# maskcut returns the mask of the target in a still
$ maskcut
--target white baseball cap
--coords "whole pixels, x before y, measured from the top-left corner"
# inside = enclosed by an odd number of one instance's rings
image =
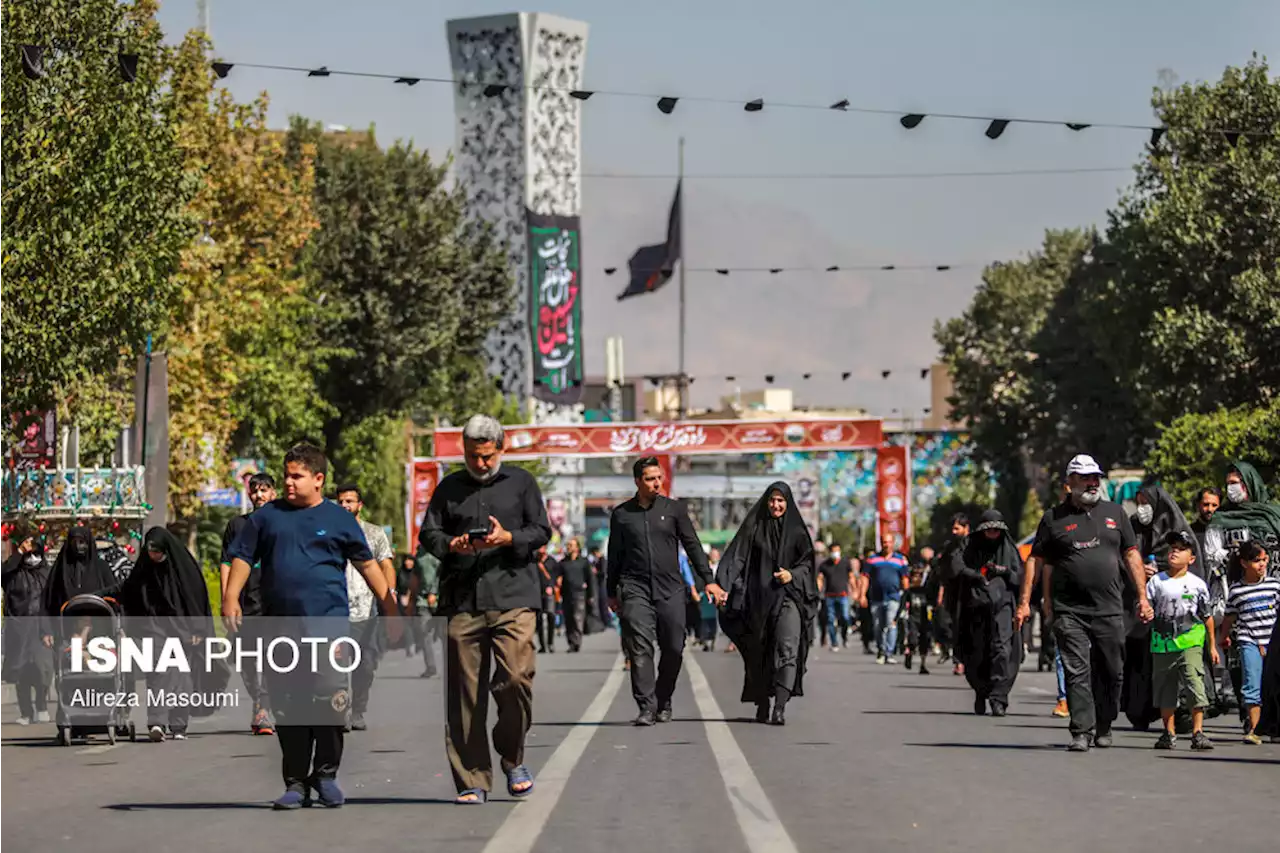
[[[1104,472],[1093,457],[1089,455],[1082,454],[1074,457],[1069,463],[1067,467],[1067,474],[1092,475],[1103,475]]]

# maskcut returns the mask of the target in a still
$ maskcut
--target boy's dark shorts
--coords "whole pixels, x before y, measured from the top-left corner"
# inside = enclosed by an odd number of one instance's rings
[[[1167,709],[1183,706],[1189,708],[1204,708],[1209,705],[1204,683],[1204,649],[1198,646],[1180,651],[1153,653],[1152,684],[1153,698],[1152,703],[1156,708]],[[1186,701],[1180,702],[1180,697]]]

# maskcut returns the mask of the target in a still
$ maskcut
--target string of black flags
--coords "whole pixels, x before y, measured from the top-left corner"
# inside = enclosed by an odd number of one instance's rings
[[[424,83],[473,86],[484,97],[494,98],[527,90],[561,92],[583,103],[596,96],[632,98],[651,101],[661,113],[672,114],[681,102],[690,103],[740,105],[745,112],[758,113],[770,109],[813,110],[891,116],[895,116],[904,129],[913,130],[925,123],[926,119],[985,123],[984,135],[991,140],[999,139],[1012,125],[1058,125],[1077,133],[1092,128],[1141,131],[1149,134],[1149,143],[1157,147],[1168,128],[1160,125],[1017,116],[998,116],[932,111],[925,112],[854,105],[847,97],[831,101],[766,101],[762,98],[743,99],[718,96],[682,95],[615,90],[600,90],[532,84],[512,84],[500,80],[486,81],[416,74],[385,73],[259,63],[238,63],[219,60],[210,64],[218,79],[225,79],[237,68],[297,73],[316,78],[339,76],[384,80],[409,87]],[[23,73],[28,79],[38,80],[48,75],[45,63],[47,46],[34,44],[20,45]],[[1234,148],[1241,137],[1270,137],[1274,130],[1210,127],[1187,133],[1221,135]],[[128,83],[136,79],[139,58],[137,54],[119,52],[114,66],[122,81]]]
[[[705,375],[701,377],[689,375],[684,378],[685,383],[691,385],[700,379],[713,383],[718,382],[734,385],[740,385],[760,382],[766,385],[773,385],[786,382],[833,381],[838,378],[842,382],[847,382],[859,372],[851,369],[833,371],[829,370],[771,373],[760,375],[751,374]],[[647,374],[642,377],[649,385],[655,387],[676,382],[681,378],[675,374],[665,375]],[[932,371],[928,366],[898,371],[899,375],[918,375],[920,380],[928,379]],[[896,372],[891,369],[883,369],[878,371],[881,380],[889,380]],[[571,383],[573,387],[582,386],[582,381],[575,380]],[[543,383],[551,380],[535,380]]]

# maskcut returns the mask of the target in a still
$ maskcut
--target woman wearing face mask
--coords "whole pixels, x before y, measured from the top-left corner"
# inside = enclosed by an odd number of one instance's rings
[[[985,714],[989,705],[992,716],[1005,716],[1009,694],[1017,675],[1021,657],[1021,643],[1014,630],[1015,607],[1024,567],[1017,546],[1000,511],[987,509],[982,515],[979,523],[955,557],[958,562],[954,570],[957,577],[958,607],[956,655],[964,665],[965,677],[975,693],[974,713]]]
[[[21,726],[34,722],[46,723],[50,721],[47,705],[49,684],[52,676],[53,660],[50,651],[42,644],[44,602],[50,571],[46,561],[43,544],[37,542],[33,532],[27,525],[19,523],[9,539],[15,550],[4,564],[2,577],[4,614],[6,618],[3,635],[3,680],[16,686],[20,714],[16,722]]]
[[[1269,554],[1272,575],[1280,575],[1280,505],[1271,502],[1269,492],[1259,472],[1247,462],[1237,461],[1231,465],[1227,472],[1222,505],[1210,520],[1205,539],[1205,556],[1211,570],[1225,571],[1229,553],[1241,542],[1249,540],[1258,542]]]
[[[1195,558],[1188,571],[1206,581],[1205,564],[1193,531],[1184,514],[1170,495],[1160,485],[1148,484],[1141,489],[1135,499],[1137,510],[1130,520],[1146,570],[1147,579],[1167,569],[1168,533],[1184,532],[1192,539]],[[1152,703],[1152,679],[1151,626],[1129,615],[1124,666],[1122,709],[1135,730],[1144,731],[1161,716]],[[1190,731],[1190,708],[1179,712],[1180,722]],[[1126,589],[1126,613],[1131,615],[1131,593]],[[1211,684],[1205,683],[1212,704],[1214,691]],[[1211,665],[1206,655],[1206,667]]]
[[[791,697],[803,695],[803,681],[814,615],[820,601],[815,579],[813,543],[787,484],[780,482],[772,483],[748,514],[723,556],[716,571],[716,583],[729,593],[720,618],[721,627],[741,654],[744,665],[744,684],[740,700],[757,705],[756,721],[785,725],[785,707]]]
[[[152,637],[157,649],[170,637],[178,637],[187,647],[191,671],[203,669],[203,661],[197,658],[204,638],[212,634],[212,613],[204,577],[193,556],[163,527],[154,527],[146,533],[142,551],[133,570],[120,590],[119,596],[129,623],[129,633],[139,638]],[[153,742],[163,741],[167,729],[174,740],[185,740],[190,713],[189,707],[168,707],[164,704],[148,705],[148,735]],[[193,690],[191,674],[172,669],[147,675],[147,696],[190,694]]]

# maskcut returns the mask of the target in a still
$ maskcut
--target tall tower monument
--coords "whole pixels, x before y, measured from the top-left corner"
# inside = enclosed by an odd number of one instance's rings
[[[542,13],[513,13],[449,21],[447,29],[455,87],[457,134],[455,157],[457,178],[467,194],[470,217],[493,225],[509,256],[515,290],[513,311],[501,324],[489,342],[490,370],[505,392],[525,402],[536,401],[531,412],[534,422],[566,423],[581,422],[580,400],[584,374],[580,248],[581,174],[581,100],[572,94],[582,86],[588,24]]]

